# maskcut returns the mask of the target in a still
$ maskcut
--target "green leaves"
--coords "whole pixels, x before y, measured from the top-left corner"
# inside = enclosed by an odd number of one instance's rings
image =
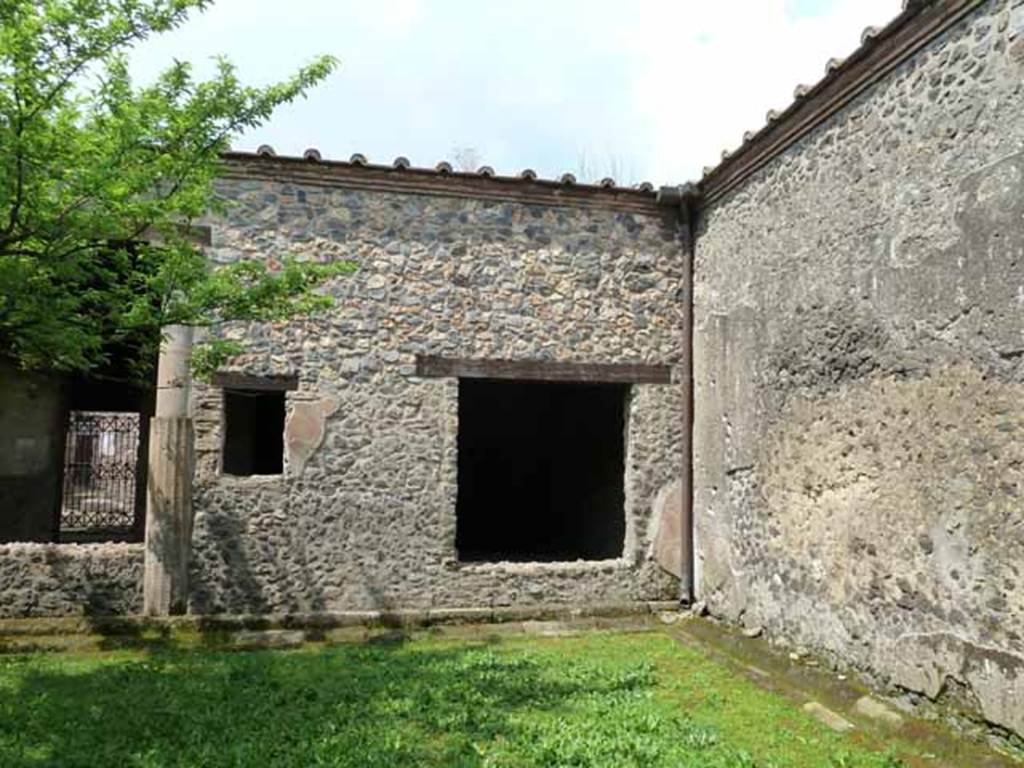
[[[89,372],[121,357],[122,367],[140,373],[153,363],[161,326],[177,321],[208,327],[233,320],[278,320],[324,308],[329,302],[313,290],[325,280],[351,270],[350,265],[323,265],[288,262],[275,274],[254,263],[213,270],[187,234],[190,224],[216,207],[212,186],[231,136],[266,121],[277,107],[294,100],[332,73],[337,61],[322,56],[284,81],[262,88],[243,86],[230,62],[219,60],[214,78],[199,82],[186,62],[173,62],[153,83],[139,89],[131,81],[125,56],[132,45],[183,23],[190,12],[208,7],[208,0],[0,0],[0,352],[25,367]],[[129,252],[122,244],[144,241]]]
[[[202,275],[189,289],[179,290],[164,313],[164,320],[171,323],[198,326],[210,326],[232,321],[263,322],[281,322],[298,315],[305,315],[330,308],[332,297],[314,292],[315,288],[327,280],[353,272],[356,266],[350,262],[335,262],[327,264],[309,264],[285,257],[279,270],[271,271],[264,262],[241,261]],[[193,374],[201,378],[208,377],[232,356],[240,354],[244,348],[237,342],[212,337],[195,346],[192,361]],[[180,281],[195,279],[196,272],[187,266],[177,274]]]

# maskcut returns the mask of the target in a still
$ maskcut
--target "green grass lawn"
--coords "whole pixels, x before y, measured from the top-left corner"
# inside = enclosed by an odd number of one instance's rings
[[[196,651],[0,657],[0,766],[207,766],[609,766],[658,766],[716,768],[788,767],[833,768],[901,766],[899,762],[826,729],[789,701],[767,692],[662,633],[594,634],[556,639],[526,638],[488,642],[424,640],[388,645],[340,645],[291,651],[243,652]]]

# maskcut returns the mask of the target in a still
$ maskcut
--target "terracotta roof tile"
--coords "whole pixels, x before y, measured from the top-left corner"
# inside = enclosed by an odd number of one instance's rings
[[[842,66],[845,60],[846,59],[834,57],[829,59],[826,65],[826,76],[830,75],[834,72],[838,71]]]
[[[777,130],[785,130],[789,119],[794,116],[807,99],[827,90],[833,83],[848,74],[848,70],[864,67],[864,61],[880,50],[878,67],[888,66],[892,58],[890,39],[910,40],[909,45],[917,45],[916,41],[942,30],[970,11],[982,0],[904,0],[902,12],[883,27],[870,26],[863,30],[859,47],[844,58],[832,58],[826,63],[824,78],[814,85],[798,85],[793,92],[794,101],[783,111],[770,110],[766,116],[766,124],[758,130],[744,132],[744,143],[740,150],[723,154],[723,162],[716,166],[703,168],[703,179],[720,176],[719,172],[726,173],[725,168],[737,162],[742,165],[748,151],[758,151],[753,147],[763,139],[777,135]],[[878,48],[881,41],[890,42],[890,49]],[[913,32],[917,27],[921,30],[917,36]],[[861,76],[859,69],[854,78]],[[707,191],[706,185],[702,182],[702,187]]]
[[[874,26],[868,26],[862,31],[861,38],[861,44],[866,45],[878,37],[882,30],[882,28]]]
[[[400,173],[407,181],[393,183],[397,186],[408,185],[439,184],[450,178],[454,188],[464,192],[465,182],[475,179],[479,181],[493,180],[507,190],[509,182],[520,185],[523,190],[533,190],[528,194],[549,195],[557,188],[562,188],[575,199],[595,192],[631,198],[631,202],[619,202],[615,205],[640,207],[653,204],[654,185],[646,181],[627,188],[618,186],[615,180],[609,177],[594,183],[580,183],[573,173],[565,173],[554,179],[541,179],[533,169],[525,169],[515,176],[498,175],[493,167],[484,165],[475,171],[458,171],[447,161],[441,161],[433,168],[413,167],[407,157],[398,157],[389,166],[370,163],[364,154],[353,153],[347,161],[335,161],[323,158],[316,148],[307,149],[301,157],[278,156],[270,146],[262,144],[256,153],[231,150],[224,155],[225,159],[237,163],[257,162],[264,160],[289,164],[305,161],[304,165],[321,165],[324,173],[331,173],[332,169],[365,168],[372,184],[383,184],[381,172]],[[251,171],[256,174],[266,173],[254,165]],[[637,199],[639,195],[648,200]]]

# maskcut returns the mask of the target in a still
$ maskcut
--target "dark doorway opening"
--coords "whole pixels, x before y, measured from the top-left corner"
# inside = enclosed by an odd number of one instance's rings
[[[225,474],[242,476],[282,474],[283,469],[283,439],[285,415],[285,393],[281,391],[272,392],[224,389],[224,415],[223,470]]]
[[[70,411],[65,442],[60,530],[61,541],[85,541],[109,539],[131,539],[145,522],[139,518],[142,501],[139,494],[140,468],[145,466],[141,454],[141,413],[123,412]]]
[[[563,383],[459,379],[459,407],[457,526],[456,544],[460,561],[535,561],[600,560],[622,556],[625,529],[624,492],[625,418],[629,386],[617,384]]]
[[[61,501],[56,514],[54,539],[62,542],[143,541],[145,528],[147,468],[150,422],[155,406],[154,367],[145,372],[146,379],[131,380],[127,358],[121,357],[108,364],[109,378],[77,378],[71,381],[64,435],[61,444],[64,458],[61,487]]]

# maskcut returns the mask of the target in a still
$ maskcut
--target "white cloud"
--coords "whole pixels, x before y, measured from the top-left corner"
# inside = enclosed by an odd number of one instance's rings
[[[381,162],[404,154],[420,165],[432,165],[457,146],[475,145],[487,163],[506,173],[529,165],[548,175],[576,169],[581,151],[605,166],[611,159],[658,184],[697,178],[701,166],[716,164],[722,149],[738,147],[744,131],[762,128],[767,110],[787,107],[796,84],[818,82],[830,57],[842,57],[857,47],[864,26],[884,24],[899,12],[901,0],[831,0],[801,5],[814,11],[794,18],[790,0],[635,0],[626,7],[618,0],[295,0],[222,0],[177,32],[149,41],[136,57],[137,72],[148,76],[174,56],[198,61],[222,52],[237,62],[244,79],[262,84],[284,76],[317,53],[332,53],[342,60],[342,70],[303,101],[282,109],[270,123],[238,143],[249,148],[265,141],[290,154],[315,145],[328,157],[344,157],[358,150]]]
[[[733,150],[741,143],[743,131],[761,129],[769,109],[781,110],[792,102],[792,92],[798,84],[814,84],[824,76],[827,59],[844,57],[857,48],[864,26],[885,24],[899,12],[899,0],[839,0],[820,15],[791,20],[785,0],[722,0],[718,2],[656,3],[662,11],[661,24],[652,25],[642,21],[624,31],[623,42],[643,64],[633,92],[633,106],[642,117],[647,144],[643,164],[663,181],[695,178],[703,165],[716,165],[723,149]]]
[[[362,27],[367,33],[395,40],[408,37],[413,31],[425,12],[421,0],[365,0],[347,5],[337,4],[333,16],[344,8],[343,23],[353,23]]]

